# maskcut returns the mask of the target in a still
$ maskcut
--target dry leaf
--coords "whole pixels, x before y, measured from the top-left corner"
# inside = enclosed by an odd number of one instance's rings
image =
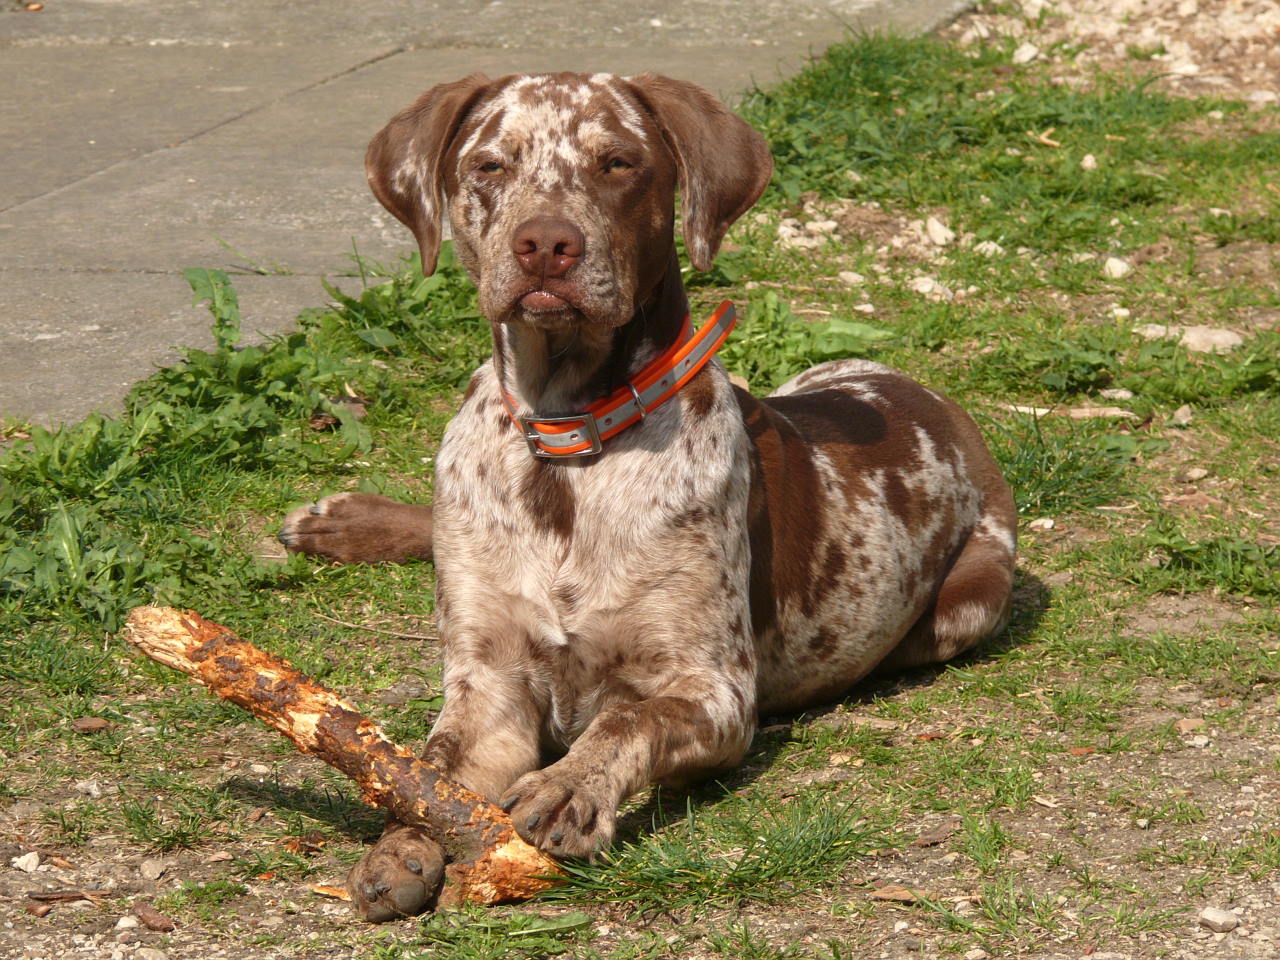
[[[176,928],[175,922],[167,916],[163,914],[147,903],[135,903],[131,910],[148,929],[159,932],[170,932]]]
[[[1092,754],[1096,752],[1096,747],[1090,746],[1070,747],[1067,752],[1071,755],[1078,756],[1082,756]]]
[[[925,847],[937,845],[952,836],[959,825],[959,821],[953,821],[944,822],[922,832],[910,845],[916,847]]]
[[[914,903],[922,899],[935,900],[937,895],[923,889],[913,890],[899,884],[888,884],[868,894],[869,898],[873,900],[909,903]]]
[[[25,905],[25,911],[29,914],[35,917],[40,918],[47,916],[53,909],[53,903],[33,903]]]
[[[71,728],[75,731],[81,733],[94,733],[109,729],[115,725],[109,721],[100,717],[84,717],[74,720],[71,724]]]
[[[1037,795],[1032,797],[1033,802],[1041,806],[1052,809],[1056,809],[1061,805],[1060,802],[1053,800],[1049,798]]]
[[[309,887],[313,893],[323,897],[345,901],[350,901],[351,897],[348,891],[344,888],[327,885],[315,884],[310,884]]]
[[[1202,718],[1184,718],[1177,721],[1174,725],[1179,733],[1186,733],[1203,728],[1207,722]]]

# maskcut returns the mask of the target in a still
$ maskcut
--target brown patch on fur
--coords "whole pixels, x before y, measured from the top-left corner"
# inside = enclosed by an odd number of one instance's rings
[[[566,539],[572,534],[575,510],[574,496],[561,469],[562,465],[539,459],[533,459],[527,468],[520,486],[520,495],[534,524],[538,529],[555,534]]]

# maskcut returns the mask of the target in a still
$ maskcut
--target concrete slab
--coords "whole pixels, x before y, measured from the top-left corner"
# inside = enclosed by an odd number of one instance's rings
[[[389,262],[412,247],[403,231],[369,196],[360,164],[366,142],[388,117],[430,84],[478,70],[494,75],[527,70],[580,69],[630,73],[650,69],[699,82],[728,97],[754,82],[767,84],[850,29],[926,30],[958,12],[963,0],[656,0],[643,8],[621,0],[549,6],[537,0],[378,0],[357,7],[328,0],[231,0],[211,5],[182,0],[59,0],[37,15],[10,6],[0,13],[0,47],[10,76],[21,77],[28,93],[0,104],[0,109],[0,334],[0,416],[50,424],[118,403],[128,384],[174,356],[172,345],[208,343],[208,314],[193,307],[180,269],[189,266],[243,266],[246,261],[219,245],[218,238],[277,275],[236,278],[247,329],[284,330],[302,309],[324,299],[317,278],[347,270],[353,242],[364,255]]]
[[[20,85],[22,95],[0,98],[0,131],[27,134],[0,146],[5,174],[0,180],[0,211],[83,179],[123,161],[180,144],[335,75],[335,64],[366,63],[388,52],[389,46],[318,45],[299,48],[221,47],[183,49],[114,46],[81,47],[61,59],[56,70],[50,70],[51,50],[43,47],[1,47],[10,91]],[[14,18],[0,16],[0,28]]]

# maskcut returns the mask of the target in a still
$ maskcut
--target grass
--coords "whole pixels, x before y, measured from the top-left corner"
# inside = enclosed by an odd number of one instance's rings
[[[842,705],[792,718],[768,718],[745,765],[722,783],[634,801],[617,848],[542,901],[518,908],[458,912],[379,932],[340,923],[318,909],[305,884],[336,882],[381,827],[340,776],[308,764],[240,713],[122,647],[117,628],[136,603],[193,605],[357,699],[399,739],[421,741],[439,704],[439,664],[431,645],[394,635],[434,633],[431,565],[347,569],[274,556],[264,543],[287,508],[335,490],[360,489],[428,503],[434,446],[489,338],[471,290],[446,248],[439,273],[423,280],[413,259],[389,267],[358,262],[366,288],[354,297],[327,286],[328,306],[304,313],[294,334],[245,347],[232,279],[215,269],[188,270],[194,297],[208,306],[216,344],[134,387],[119,418],[92,417],[54,431],[9,423],[0,463],[0,692],[7,704],[0,799],[39,805],[20,831],[68,858],[165,856],[181,866],[157,905],[207,932],[310,957],[304,930],[363,957],[850,957],[909,937],[929,953],[1033,954],[1055,942],[1077,951],[1106,937],[1134,950],[1170,948],[1193,903],[1264,900],[1280,866],[1274,799],[1256,786],[1275,776],[1277,648],[1280,333],[1241,319],[1280,311],[1274,277],[1249,257],[1276,243],[1275,122],[1248,124],[1238,103],[1167,96],[1151,81],[1103,75],[1082,87],[1051,83],[1042,64],[1011,68],[1004,45],[966,51],[934,40],[863,38],[835,48],[789,82],[748,96],[742,110],[770,139],[778,172],[762,205],[737,225],[715,271],[686,275],[699,317],[725,296],[746,307],[722,359],[763,393],[817,361],[856,354],[898,366],[958,399],[978,420],[1027,521],[1054,519],[1052,530],[1024,526],[1015,607],[1007,635],[945,667],[867,681]],[[1224,355],[1192,354],[1172,339],[1143,340],[1135,325],[1197,321],[1246,331],[1245,345]],[[786,218],[836,220],[837,235],[812,250],[780,244],[776,226]],[[961,240],[931,254],[909,224],[932,215],[946,221]],[[873,902],[867,893],[891,881],[923,890],[917,903]],[[1063,413],[1087,405],[1121,405],[1130,416],[1076,420]],[[377,699],[402,678],[426,687],[407,704]],[[275,908],[290,912],[287,926],[264,931],[244,918]],[[1137,264],[1123,281],[1102,274],[1109,254]],[[111,721],[108,731],[81,735],[70,724],[91,715]],[[1181,718],[1204,719],[1202,747],[1175,726]],[[88,779],[119,790],[93,800],[71,786]],[[930,845],[912,840],[945,820],[955,828]],[[912,285],[925,275],[952,294],[930,298]],[[1027,135],[1055,126],[1059,149]]]

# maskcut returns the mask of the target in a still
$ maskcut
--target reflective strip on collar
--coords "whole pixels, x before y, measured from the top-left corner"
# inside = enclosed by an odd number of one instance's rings
[[[611,395],[593,403],[583,413],[562,417],[536,419],[518,416],[514,399],[503,390],[503,402],[512,421],[525,437],[533,454],[540,457],[585,456],[601,452],[601,443],[642,419],[672,396],[707,363],[723,343],[736,323],[736,314],[731,302],[725,300],[702,328],[690,336],[691,322],[686,316],[681,333],[672,346]]]

